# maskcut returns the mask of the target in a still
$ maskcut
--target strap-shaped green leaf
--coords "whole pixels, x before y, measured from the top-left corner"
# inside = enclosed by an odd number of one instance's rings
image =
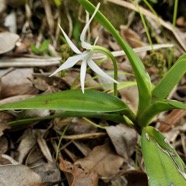
[[[149,107],[145,109],[143,113],[138,117],[138,122],[141,127],[147,126],[153,118],[154,117],[158,114],[164,111],[166,111],[176,109],[182,109],[186,110],[186,104],[183,103],[178,101],[172,100],[165,100],[167,99],[163,100],[156,101],[149,106]]]
[[[24,118],[17,120],[9,122],[8,125],[12,129],[19,129],[19,130],[23,128],[27,127],[36,123],[40,121],[47,120],[55,118],[59,118],[76,117],[84,117],[93,118],[97,118],[109,121],[113,121],[119,123],[126,123],[125,119],[119,114],[121,113],[102,113],[84,112],[77,112],[67,111],[65,112],[64,112],[48,116],[43,117],[29,118]]]
[[[133,69],[134,73],[136,77],[137,84],[139,93],[139,100],[138,111],[138,115],[150,104],[151,100],[151,83],[150,78],[147,72],[146,72],[143,64],[137,55],[127,43],[123,41],[123,40],[120,36],[116,30],[103,14],[99,11],[98,11],[95,16],[95,19],[102,25],[111,33],[122,48],[125,52],[130,62]],[[94,12],[95,8],[88,0],[79,0],[80,4],[91,14]]]
[[[152,95],[154,98],[159,100],[164,99],[166,98],[174,87],[180,80],[186,72],[186,54],[185,54],[181,56],[171,68],[167,73],[155,87],[152,92]]]
[[[141,140],[142,152],[144,160],[145,166],[149,181],[149,186],[181,186],[186,185],[186,167],[184,163],[177,153],[176,152],[169,144],[163,135],[158,131],[152,127],[147,126],[149,127],[144,128],[142,132]]]
[[[127,105],[119,99],[111,95],[102,92],[91,90],[86,90],[84,95],[81,90],[65,90],[67,91],[63,91],[50,94],[46,94],[38,96],[24,100],[16,102],[4,104],[5,105],[0,105],[0,110],[21,109],[42,109],[59,110],[79,112],[122,112],[125,110],[130,111]]]

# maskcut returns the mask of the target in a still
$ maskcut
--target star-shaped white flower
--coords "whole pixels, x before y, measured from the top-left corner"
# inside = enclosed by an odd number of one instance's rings
[[[118,82],[105,73],[92,59],[93,53],[94,55],[94,50],[92,49],[92,45],[88,43],[85,41],[86,35],[86,33],[92,20],[97,12],[99,8],[99,4],[98,4],[92,16],[85,26],[80,36],[81,44],[81,46],[86,50],[82,52],[73,44],[73,43],[69,38],[59,24],[59,26],[67,42],[71,48],[77,55],[70,57],[55,71],[49,76],[52,76],[59,72],[60,71],[73,67],[78,61],[82,61],[80,73],[80,80],[82,92],[84,93],[84,84],[86,73],[87,65],[96,73],[101,76],[105,78],[110,80],[115,83],[119,83]],[[96,52],[97,54],[97,51]]]

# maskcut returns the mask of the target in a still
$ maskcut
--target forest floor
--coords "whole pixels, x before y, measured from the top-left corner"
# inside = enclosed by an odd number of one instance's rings
[[[40,110],[36,109],[22,110],[0,111],[0,185],[13,186],[69,185],[74,186],[148,186],[139,140],[139,134],[133,129],[124,124],[107,121],[103,119],[96,119],[73,117],[48,119],[19,125],[19,121],[27,118],[40,118],[49,116],[57,112],[53,110]],[[76,0],[56,0],[51,1],[45,0],[32,1],[16,0],[0,0],[0,105],[29,98],[34,96],[72,89],[81,89],[79,77],[80,69],[79,63],[70,69],[49,77],[65,60],[73,54],[65,40],[58,26],[59,23],[72,41],[82,50],[80,43],[80,33],[85,24],[86,13]],[[92,3],[101,2],[100,10],[111,21],[122,37],[137,53],[142,61],[154,84],[158,82],[175,62],[186,50],[186,17],[183,13],[183,5],[178,4],[178,12],[173,22],[174,4],[169,1],[158,3],[152,2],[150,7],[143,1],[138,1],[139,5],[122,0],[96,0]],[[163,113],[154,118],[151,124],[163,133],[184,161],[186,162],[186,111],[180,110],[175,110]],[[125,55],[121,54],[116,58],[118,63],[119,82],[123,82],[118,87],[118,92],[120,99],[126,102],[135,113],[137,111],[138,101],[138,91],[130,62]],[[97,22],[93,20],[86,37],[92,42],[99,36],[97,44],[112,51],[121,51],[121,48],[110,33]],[[95,74],[89,69],[86,74],[85,89],[90,89],[113,93],[112,86],[108,86],[109,82]],[[168,97],[185,103],[186,100],[186,80],[185,75]],[[108,60],[100,64],[102,69],[112,75],[113,71],[112,61]],[[162,10],[166,8],[166,13]]]

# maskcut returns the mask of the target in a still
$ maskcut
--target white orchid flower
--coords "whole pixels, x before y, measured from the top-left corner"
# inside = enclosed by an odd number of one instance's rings
[[[86,73],[87,66],[89,66],[94,72],[103,77],[110,80],[115,83],[119,83],[118,82],[105,73],[92,59],[92,57],[95,52],[92,47],[93,46],[85,41],[86,37],[86,33],[88,29],[90,24],[98,10],[100,4],[98,4],[92,16],[85,26],[80,36],[81,44],[81,46],[86,50],[82,52],[73,44],[73,43],[69,38],[59,24],[59,26],[67,42],[71,48],[77,55],[70,57],[55,71],[49,76],[52,76],[59,72],[60,71],[73,67],[78,61],[82,61],[80,73],[80,80],[82,92],[84,93],[84,84]],[[96,53],[98,52],[96,49]]]

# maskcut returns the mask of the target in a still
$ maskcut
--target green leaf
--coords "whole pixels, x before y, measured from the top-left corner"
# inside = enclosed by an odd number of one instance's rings
[[[186,185],[186,167],[184,163],[177,153],[169,144],[163,135],[158,131],[152,127],[147,126],[149,127],[144,128],[142,132],[141,140],[142,152],[144,160],[144,162],[146,170],[149,180],[149,186],[181,186]]]
[[[50,40],[44,40],[39,48],[39,50],[43,55],[47,53],[48,47],[50,43]]]
[[[167,73],[155,87],[152,92],[152,95],[154,98],[159,100],[164,99],[166,98],[174,87],[180,80],[186,72],[186,54],[185,54],[181,56],[171,68]]]
[[[143,113],[138,118],[139,125],[142,127],[147,126],[153,118],[154,117],[158,114],[164,111],[166,111],[176,109],[182,109],[186,110],[186,104],[183,103],[178,101],[172,100],[168,100],[164,99],[166,100],[160,100],[156,101],[149,106],[149,107],[145,109]]]
[[[111,95],[102,92],[90,90],[86,90],[84,95],[81,90],[67,90],[65,91],[57,92],[55,93],[42,95],[32,98],[16,102],[4,104],[5,105],[0,105],[0,110],[23,109],[40,109],[61,110],[68,111],[81,112],[122,112],[125,110],[129,110],[128,106],[123,102],[119,99]]]
[[[150,78],[147,72],[146,72],[143,64],[137,55],[127,43],[123,41],[123,40],[116,30],[113,26],[107,19],[100,11],[98,11],[95,16],[95,19],[102,25],[113,35],[116,40],[120,45],[126,54],[130,62],[134,72],[136,78],[139,94],[139,100],[138,111],[138,115],[148,106],[150,105],[151,99],[151,83]],[[80,4],[91,14],[94,12],[95,8],[88,0],[79,0]]]
[[[60,7],[62,4],[63,0],[53,0],[53,1],[57,7]]]
[[[39,54],[39,50],[35,45],[31,45],[32,52],[35,54]]]
[[[30,118],[26,118],[13,121],[9,122],[8,125],[12,129],[19,129],[19,130],[23,128],[27,127],[31,125],[33,125],[40,121],[52,119],[57,118],[77,117],[81,117],[96,118],[105,120],[109,121],[113,121],[119,123],[126,123],[125,119],[118,113],[102,113],[84,112],[71,112],[67,111],[65,112],[56,114],[48,116],[42,117]]]

